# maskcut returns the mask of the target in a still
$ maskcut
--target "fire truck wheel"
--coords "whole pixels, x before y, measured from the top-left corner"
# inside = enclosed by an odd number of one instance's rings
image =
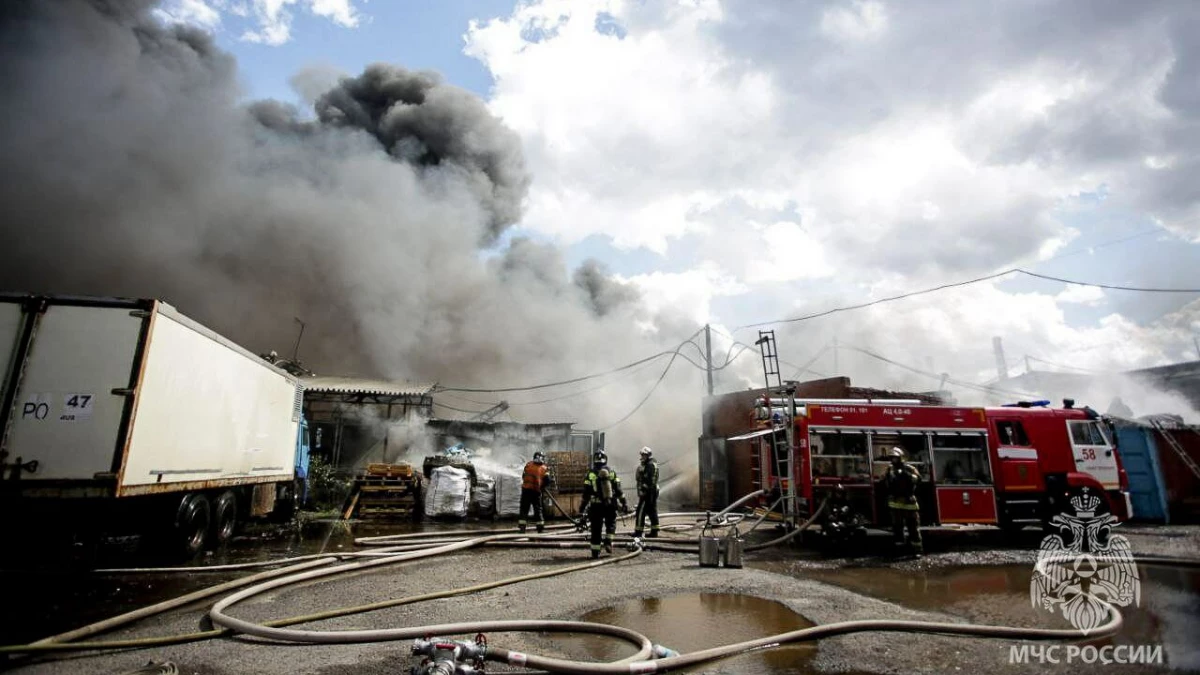
[[[211,521],[211,512],[210,503],[205,495],[198,493],[192,493],[185,496],[180,503],[175,523],[174,533],[178,552],[185,559],[192,559],[203,550],[208,541]]]
[[[217,546],[222,546],[228,543],[233,537],[238,527],[238,506],[236,494],[232,491],[225,491],[217,498],[214,508],[215,519],[214,538]]]

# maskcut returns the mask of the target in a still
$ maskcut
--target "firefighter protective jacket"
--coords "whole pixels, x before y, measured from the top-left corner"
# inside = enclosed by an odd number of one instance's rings
[[[624,502],[624,497],[619,476],[610,468],[606,466],[592,469],[585,478],[581,502],[581,508],[594,501],[603,504],[615,504],[619,502]]]
[[[890,466],[885,477],[888,490],[888,507],[896,509],[915,510],[919,508],[915,494],[916,485],[920,480],[920,475],[916,468],[907,462],[903,462],[898,465],[894,464]]]
[[[636,471],[635,478],[637,489],[639,495],[656,493],[658,488],[659,468],[653,461],[649,461],[640,463]]]
[[[548,486],[549,480],[549,468],[543,463],[531,461],[524,466],[522,484],[522,488],[528,490],[541,491]]]

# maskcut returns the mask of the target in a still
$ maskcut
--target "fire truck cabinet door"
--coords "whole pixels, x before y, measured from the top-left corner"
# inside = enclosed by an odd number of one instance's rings
[[[994,488],[975,486],[942,486],[936,488],[939,515],[942,524],[993,524],[997,522],[997,509]]]
[[[1115,453],[1097,422],[1088,420],[1067,420],[1068,430],[1077,471],[1091,475],[1107,489],[1113,490],[1120,489],[1119,478]]]

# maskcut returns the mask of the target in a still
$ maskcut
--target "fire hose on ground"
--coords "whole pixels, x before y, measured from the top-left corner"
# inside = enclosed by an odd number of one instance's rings
[[[1086,633],[1065,629],[1041,629],[938,622],[871,620],[832,623],[681,655],[672,655],[655,647],[647,637],[623,628],[586,622],[530,620],[490,621],[359,631],[324,631],[285,629],[291,625],[469,593],[540,578],[571,573],[631,559],[647,549],[696,553],[696,546],[661,544],[636,546],[632,552],[620,556],[461,588],[343,608],[259,624],[235,618],[226,613],[232,606],[266,592],[295,584],[375,567],[423,559],[485,545],[559,547],[586,545],[581,542],[555,541],[574,532],[533,536],[501,530],[488,532],[461,531],[362,538],[355,543],[385,547],[375,551],[306,556],[289,559],[291,565],[221,584],[30,644],[0,647],[0,653],[27,653],[133,648],[168,645],[241,634],[305,644],[336,644],[414,639],[439,634],[461,634],[491,632],[559,632],[600,634],[633,644],[639,649],[633,656],[611,663],[580,662],[489,647],[481,654],[488,660],[562,673],[650,673],[682,668],[758,649],[862,631],[901,631],[985,637],[1067,640],[1110,636],[1119,630],[1123,620],[1117,609],[1107,604],[1109,615],[1104,625]],[[75,640],[236,589],[241,589],[217,602],[208,614],[219,629],[182,635],[83,643]],[[786,542],[808,528],[822,514],[824,504],[800,527],[776,539],[745,548],[751,552]],[[1200,568],[1200,561],[1144,557],[1137,562]],[[447,536],[483,534],[472,538],[447,542]],[[154,570],[205,569],[201,568],[149,568]],[[348,558],[356,561],[330,566]],[[250,567],[224,566],[226,570]],[[747,502],[755,493],[734,504]],[[276,560],[262,565],[285,563]]]

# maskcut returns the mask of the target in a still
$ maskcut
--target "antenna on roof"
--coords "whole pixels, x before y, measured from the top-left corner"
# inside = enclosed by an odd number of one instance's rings
[[[306,325],[304,321],[297,317],[294,317],[294,321],[300,325],[299,333],[294,346],[292,358],[291,360],[294,362],[298,361],[298,352]]]

